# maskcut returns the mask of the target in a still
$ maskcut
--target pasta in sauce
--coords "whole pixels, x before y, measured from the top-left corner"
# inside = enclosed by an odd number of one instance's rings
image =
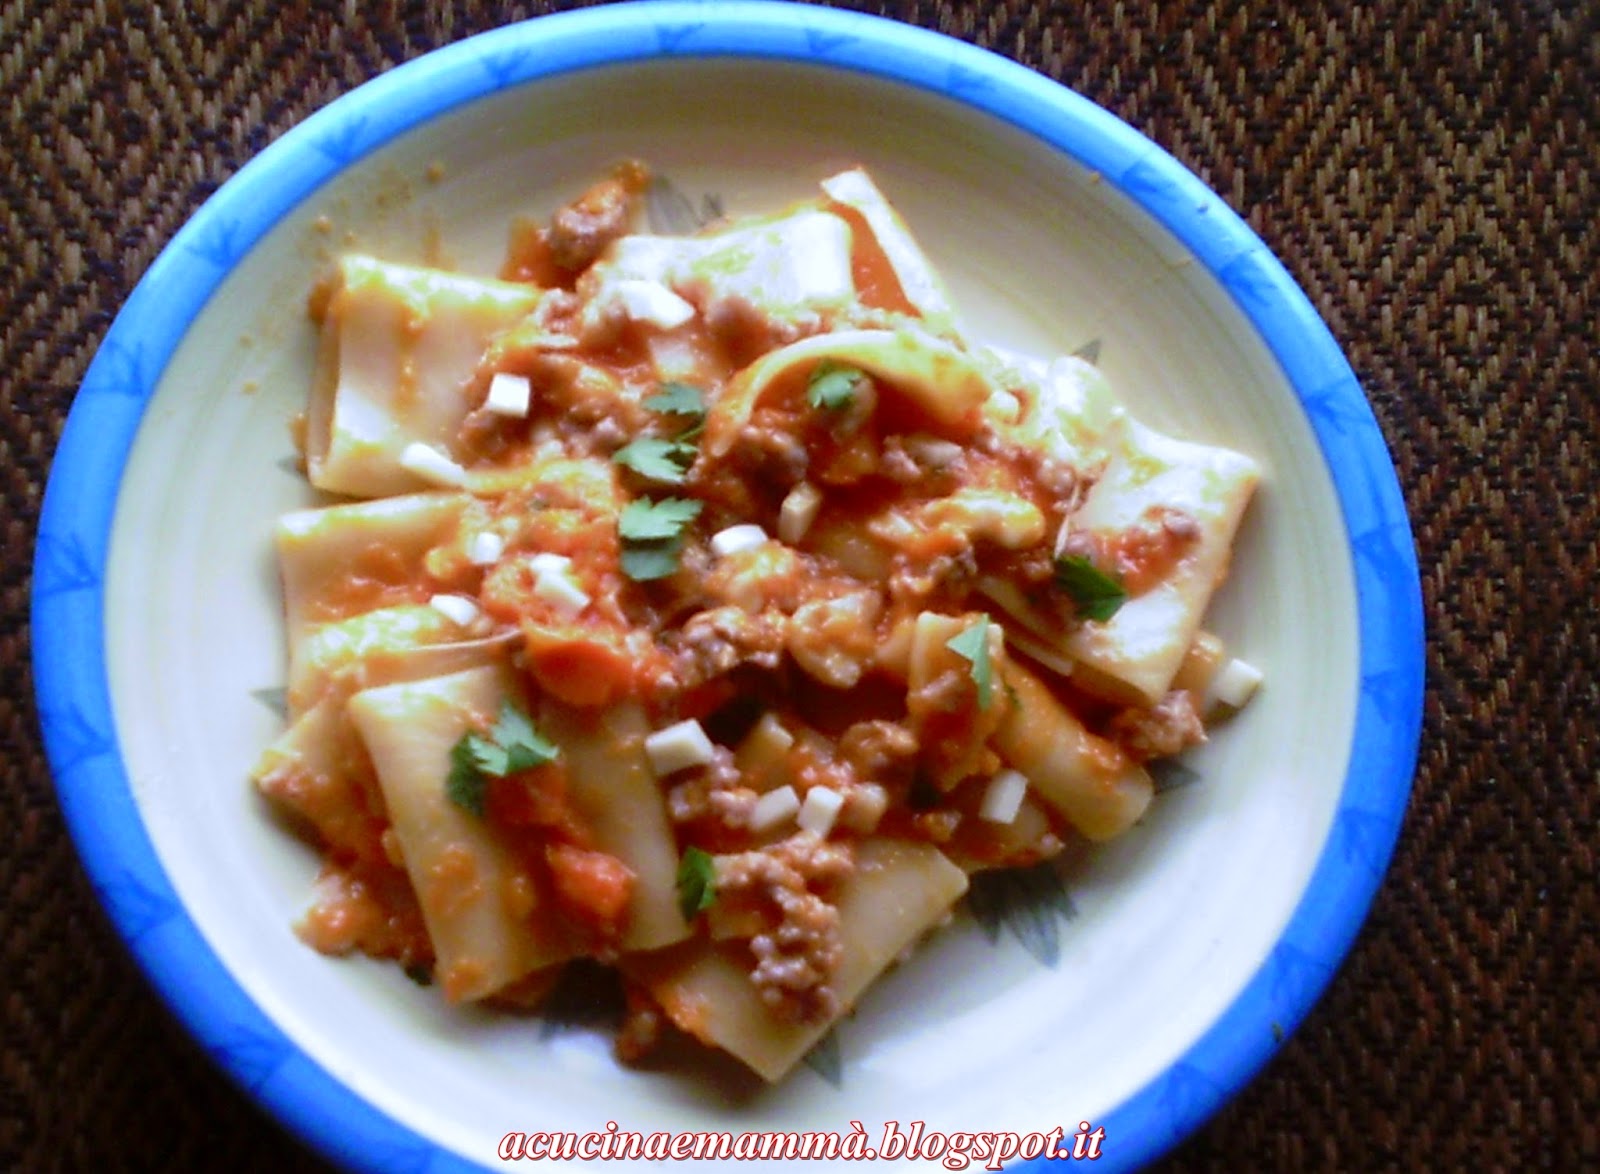
[[[491,280],[348,254],[310,300],[322,338],[303,439],[309,480],[341,501],[283,517],[276,538],[285,594],[290,722],[253,774],[261,791],[300,821],[325,862],[301,935],[318,950],[393,958],[455,1000],[535,1005],[570,959],[595,958],[622,972],[630,1009],[618,1052],[637,1059],[668,1024],[730,1054],[777,1081],[890,964],[952,911],[974,871],[1038,864],[1076,837],[1102,841],[1127,831],[1153,798],[1147,763],[1206,739],[1206,722],[1242,704],[1261,677],[1201,627],[1259,472],[1246,456],[1161,435],[1127,417],[1089,362],[1010,355],[967,340],[939,277],[869,175],[857,169],[827,178],[816,198],[769,216],[720,223],[684,238],[635,231],[651,176],[630,162],[545,221],[515,224],[502,275]]]

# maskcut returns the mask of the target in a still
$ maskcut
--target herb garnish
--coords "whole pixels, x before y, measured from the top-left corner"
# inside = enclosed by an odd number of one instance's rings
[[[623,508],[618,518],[618,535],[622,542],[621,561],[623,572],[634,581],[647,581],[666,577],[676,572],[687,526],[700,514],[703,503],[692,499],[667,498],[659,500],[636,499]]]
[[[1065,555],[1055,560],[1055,583],[1072,598],[1079,618],[1100,622],[1108,621],[1128,598],[1126,590],[1115,577],[1101,570],[1087,557],[1080,555]]]
[[[624,541],[648,541],[680,538],[687,525],[698,516],[703,504],[696,500],[669,497],[660,500],[636,499],[627,504],[618,516],[618,533]]]
[[[973,624],[946,642],[946,647],[970,662],[972,679],[976,687],[979,709],[986,710],[992,701],[992,668],[990,656],[989,633],[990,623],[989,616],[985,613]]]
[[[702,391],[693,385],[680,382],[666,382],[659,385],[658,391],[642,400],[643,407],[660,414],[685,417],[693,421],[687,429],[670,438],[647,436],[638,437],[614,453],[613,460],[650,480],[671,485],[682,485],[698,454],[692,442],[704,427],[706,408]]]
[[[824,359],[812,370],[807,383],[806,395],[808,403],[814,408],[821,410],[839,411],[849,407],[853,403],[857,389],[866,377],[864,372],[857,368],[839,364],[831,360]]]
[[[650,480],[673,485],[681,485],[698,454],[695,447],[679,439],[671,440],[648,436],[635,439],[613,454],[613,460]]]
[[[678,571],[682,543],[648,543],[648,544],[624,546],[621,552],[621,567],[627,577],[637,582],[645,582],[669,577]]]
[[[507,700],[502,706],[498,718],[486,736],[470,731],[462,735],[450,752],[451,768],[446,783],[446,793],[449,800],[468,812],[481,817],[484,813],[488,780],[546,764],[558,756],[559,748],[536,730],[527,714]]]
[[[668,381],[660,384],[657,392],[645,398],[642,402],[645,408],[663,414],[689,416],[699,419],[706,414],[703,392],[696,386],[682,382]]]
[[[690,847],[684,853],[680,861],[676,881],[679,906],[685,919],[690,920],[710,907],[716,899],[715,880],[715,862],[711,855],[696,847]]]

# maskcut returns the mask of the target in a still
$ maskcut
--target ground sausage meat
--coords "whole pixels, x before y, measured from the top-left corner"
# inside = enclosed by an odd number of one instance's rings
[[[666,796],[668,814],[674,823],[681,825],[696,823],[714,824],[729,831],[748,827],[750,814],[759,795],[744,784],[743,776],[735,764],[733,753],[724,747],[716,747],[712,760],[705,768],[688,779],[671,787]]]
[[[624,168],[616,174],[596,183],[578,198],[558,211],[552,219],[548,237],[551,258],[559,268],[572,271],[589,266],[611,242],[627,234],[631,227],[636,197],[643,190],[647,177],[640,168]]]
[[[878,719],[858,722],[846,727],[839,740],[839,756],[849,763],[858,778],[889,784],[908,782],[915,766],[918,744],[913,732],[900,723]]]
[[[894,599],[902,601],[924,601],[942,591],[961,592],[978,574],[978,565],[975,553],[970,546],[963,546],[959,551],[935,556],[925,561],[898,559],[889,582],[889,593]]]
[[[757,480],[763,480],[779,486],[790,486],[804,478],[809,468],[810,457],[803,440],[797,435],[790,419],[768,409],[757,407],[750,420],[740,431],[730,456],[731,462],[739,471]]]
[[[741,664],[750,664],[769,671],[778,668],[785,642],[785,629],[782,615],[754,615],[736,606],[728,605],[704,610],[693,615],[684,623],[673,650],[674,673],[681,687],[688,688],[725,674]]]
[[[821,1022],[837,1016],[841,1006],[832,981],[843,959],[839,911],[827,897],[854,869],[853,853],[846,844],[830,842],[804,831],[768,847],[717,858],[716,887],[720,899],[759,904],[768,911],[770,928],[751,937],[748,944],[755,963],[750,976],[764,1004],[779,1017],[790,1021]]]
[[[1187,747],[1206,742],[1204,726],[1196,710],[1192,693],[1186,689],[1169,691],[1154,707],[1123,709],[1112,718],[1108,727],[1108,736],[1138,761],[1175,755]]]

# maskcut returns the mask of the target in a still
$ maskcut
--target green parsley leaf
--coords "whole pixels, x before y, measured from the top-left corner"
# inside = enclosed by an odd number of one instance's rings
[[[706,411],[702,390],[692,385],[679,382],[666,382],[659,385],[659,391],[643,400],[644,407],[659,413],[690,418],[695,423],[671,439],[649,436],[637,438],[613,454],[613,460],[650,480],[671,485],[682,485],[698,454],[691,441],[703,430]]]
[[[484,814],[488,776],[480,765],[474,745],[476,735],[464,735],[451,750],[451,768],[446,781],[446,794],[449,801],[466,811],[481,818]]]
[[[989,635],[990,621],[987,614],[983,614],[976,622],[948,641],[945,646],[971,663],[971,675],[977,690],[979,708],[986,710],[992,701],[992,667],[990,657]]]
[[[682,484],[697,455],[695,447],[678,440],[667,440],[655,437],[640,437],[613,453],[613,461],[631,469],[647,479],[673,485]]]
[[[690,920],[710,907],[715,901],[715,863],[713,857],[701,849],[691,847],[684,852],[679,865],[676,881],[679,906],[685,919]]]
[[[504,702],[488,737],[471,731],[462,735],[450,751],[451,767],[446,782],[446,797],[462,809],[480,817],[484,815],[488,780],[546,764],[559,756],[559,748],[536,730],[527,714],[510,702]]]
[[[1072,598],[1079,618],[1100,622],[1108,621],[1128,598],[1126,590],[1116,578],[1096,567],[1090,559],[1081,555],[1068,555],[1057,558],[1055,564],[1055,583]]]
[[[676,540],[625,545],[621,552],[621,564],[624,574],[633,581],[644,582],[670,577],[678,570],[682,543]]]
[[[546,742],[535,728],[529,716],[509,701],[504,701],[490,732],[491,739],[499,747],[508,751],[517,743]]]
[[[503,775],[544,765],[554,760],[559,754],[559,748],[534,727],[529,717],[517,707],[508,702],[503,704],[498,718],[491,731],[491,737],[506,757]]]
[[[508,753],[498,742],[473,733],[464,736],[467,750],[480,771],[484,774],[499,777],[509,773],[508,764]]]
[[[850,406],[854,399],[857,389],[866,376],[860,369],[836,363],[826,359],[817,364],[809,376],[806,393],[808,404],[820,410],[841,410]]]
[[[660,500],[638,499],[629,502],[620,513],[618,521],[618,534],[626,542],[639,542],[681,538],[686,527],[701,513],[702,505],[701,501],[668,497]]]
[[[661,383],[657,392],[645,398],[642,402],[644,407],[652,411],[664,414],[688,416],[699,418],[707,414],[703,391],[694,385],[675,381]]]
[[[693,499],[665,498],[660,500],[636,499],[626,505],[618,517],[618,534],[622,542],[621,561],[623,572],[636,581],[648,581],[667,577],[676,572],[685,537],[686,527],[702,512],[702,503]]]

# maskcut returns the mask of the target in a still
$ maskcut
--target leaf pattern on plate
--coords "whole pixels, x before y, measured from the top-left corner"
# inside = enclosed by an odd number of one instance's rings
[[[724,216],[723,204],[719,195],[712,193],[702,194],[699,208],[665,176],[655,176],[646,191],[646,218],[651,231],[660,235],[691,235]]]
[[[149,882],[148,878],[138,876],[131,870],[121,870],[95,887],[102,903],[109,909],[126,938],[135,942],[146,934],[179,916],[179,909],[171,892]]]
[[[803,1062],[829,1084],[836,1088],[843,1088],[843,1069],[842,1056],[837,1025],[826,1033],[803,1057]]]
[[[992,91],[994,82],[988,71],[968,68],[958,64],[952,64],[946,77],[945,87],[949,95],[960,98],[967,98]]]
[[[291,1060],[294,1049],[279,1032],[258,1030],[253,1024],[238,1018],[230,1018],[216,1026],[214,1035],[203,1029],[197,1029],[204,1046],[250,1091],[257,1092]]]
[[[826,32],[808,27],[805,31],[808,47],[814,55],[825,58],[834,56],[845,47],[856,43],[860,39],[852,35]]]
[[[249,691],[250,695],[264,706],[271,710],[281,718],[286,719],[288,715],[286,690],[283,686],[262,688]]]
[[[663,22],[655,26],[659,47],[663,53],[687,52],[688,48],[685,43],[706,27],[704,22],[678,24]]]
[[[74,533],[58,534],[41,531],[37,540],[35,570],[35,593],[40,596],[96,588],[100,581],[100,573],[85,541]]]
[[[117,751],[113,734],[96,720],[97,714],[85,713],[82,707],[74,703],[63,709],[40,705],[39,718],[52,752],[52,763],[57,774],[63,776],[90,760],[113,754]]]
[[[1149,763],[1147,767],[1151,775],[1154,785],[1154,793],[1160,794],[1199,782],[1203,777],[1197,772],[1176,759]]]
[[[580,1029],[599,1029],[614,1032],[622,1020],[624,1001],[620,975],[609,968],[583,960],[576,960],[567,964],[555,988],[539,1007],[541,1039],[547,1040],[562,1032]]]
[[[153,382],[144,349],[138,342],[125,343],[113,333],[102,345],[85,378],[81,394],[124,396],[139,399],[145,399],[153,388]]]
[[[991,943],[998,942],[1002,928],[1008,930],[1031,956],[1043,965],[1054,969],[1060,958],[1060,923],[1076,918],[1077,910],[1055,864],[1047,862],[1025,869],[1002,869],[977,873],[972,877],[967,897],[968,907]]]
[[[1097,364],[1102,350],[1102,340],[1096,336],[1073,352],[1074,356],[1079,358],[1091,364]]]

